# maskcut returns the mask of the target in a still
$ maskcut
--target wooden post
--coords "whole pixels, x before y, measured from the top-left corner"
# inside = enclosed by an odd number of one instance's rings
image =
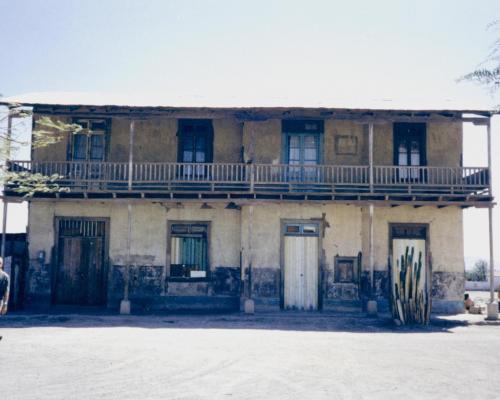
[[[0,251],[2,259],[5,263],[5,251],[6,243],[7,225],[7,221],[8,201],[3,197],[3,208],[2,231],[2,238],[1,249]],[[10,160],[11,144],[10,140],[12,136],[12,120],[11,109],[12,108],[8,107],[6,141],[5,139],[6,145],[6,158],[7,162]],[[8,163],[2,167],[6,170]]]
[[[120,314],[130,314],[131,307],[129,299],[129,285],[130,279],[129,279],[131,263],[131,245],[132,223],[132,203],[129,201],[127,209],[128,213],[127,236],[127,240],[126,245],[127,249],[124,276],[124,292],[123,299],[120,305]],[[133,175],[133,148],[134,142],[135,120],[130,120],[129,137],[129,152],[128,175],[128,191],[132,191]]]
[[[129,133],[129,155],[128,176],[128,190],[130,191],[132,190],[133,176],[133,147],[134,141],[135,125],[135,121],[131,120],[130,124]]]
[[[490,303],[493,303],[495,301],[494,294],[495,289],[494,278],[494,273],[495,269],[494,265],[494,256],[493,225],[493,207],[491,204],[488,208],[489,226],[489,249],[490,263],[489,261],[490,267]]]
[[[493,204],[488,208],[489,224],[489,233],[490,267],[490,302],[494,302],[494,262],[493,239]],[[489,193],[492,197],[492,165],[491,142],[491,120],[492,119],[488,118],[487,127],[487,148],[488,162],[488,175]]]
[[[249,298],[252,298],[252,289],[251,285],[252,275],[253,253],[252,245],[253,237],[253,220],[254,208],[251,204],[249,207],[249,213],[248,236],[248,257],[249,279]]]
[[[127,243],[126,241],[127,249],[127,255],[126,268],[124,280],[124,300],[128,302],[129,292],[129,273],[131,265],[131,244],[132,222],[132,204],[128,202],[128,213],[127,236]]]
[[[374,226],[373,222],[374,214],[374,207],[371,203],[369,206],[369,256],[370,278],[370,287],[371,295],[374,296]]]
[[[248,291],[247,289],[246,297],[244,301],[244,310],[245,314],[255,314],[255,304],[252,298],[252,264],[253,260],[252,249],[253,222],[253,205],[248,206],[248,237],[246,261],[248,273],[247,285]]]
[[[125,278],[124,293],[124,300],[128,301],[129,291],[129,278],[131,263],[131,245],[132,223],[132,205],[129,201],[128,206],[128,214],[127,237],[127,262]],[[130,121],[129,136],[129,163],[128,170],[129,168],[128,179],[128,190],[131,191],[132,190],[133,176],[133,151],[135,127],[135,122],[133,119]]]
[[[369,253],[370,275],[370,297],[367,302],[366,307],[367,315],[373,317],[377,316],[378,310],[378,304],[376,298],[375,292],[374,277],[374,224],[373,220],[374,216],[374,205],[370,203],[369,208]]]
[[[2,231],[2,236],[1,253],[1,257],[4,261],[5,263],[5,257],[6,237],[6,231],[7,217],[8,203],[4,198],[3,203],[3,210]]]
[[[374,170],[373,169],[373,137],[374,125],[371,121],[368,126],[369,128],[369,179],[370,193],[373,193]]]
[[[495,290],[494,273],[495,269],[494,258],[493,224],[493,204],[491,203],[488,208],[489,230],[489,246],[490,258],[489,262],[490,276],[490,302],[487,306],[487,320],[498,320],[498,307],[494,296]],[[492,165],[491,142],[491,120],[489,117],[487,124],[488,165],[489,183],[490,196],[493,197],[492,186]]]
[[[254,164],[250,164],[249,166],[250,170],[250,192],[252,193],[254,192],[255,176],[255,169]]]

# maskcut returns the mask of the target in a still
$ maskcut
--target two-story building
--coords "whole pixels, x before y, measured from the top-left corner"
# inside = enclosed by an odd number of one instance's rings
[[[463,208],[493,206],[489,168],[462,166],[462,129],[464,121],[489,126],[491,111],[485,110],[391,107],[341,107],[219,106],[212,104],[146,104],[40,94],[6,99],[4,105],[13,102],[34,108],[34,125],[41,115],[82,125],[82,131],[67,134],[58,143],[32,150],[32,159],[10,161],[10,170],[59,175],[58,183],[69,190],[56,193],[37,193],[29,200],[29,243],[30,265],[26,275],[25,302],[34,305],[98,305],[117,309],[122,299],[131,299],[132,310],[187,309],[222,310],[239,309],[241,299],[253,298],[257,309],[292,309],[319,310],[361,307],[368,298],[387,306],[391,266],[410,245],[433,270],[426,279],[432,290],[434,312],[457,312],[463,309],[464,277],[463,242]],[[8,201],[18,201],[21,195],[8,186],[3,194]]]

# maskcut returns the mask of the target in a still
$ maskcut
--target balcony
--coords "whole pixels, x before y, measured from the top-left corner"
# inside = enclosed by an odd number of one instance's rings
[[[9,171],[18,172],[26,171],[48,175],[58,174],[61,178],[56,182],[69,191],[56,194],[40,193],[34,197],[103,198],[199,199],[251,199],[274,200],[309,200],[351,202],[375,201],[418,204],[429,202],[474,205],[479,202],[487,203],[493,201],[490,190],[488,168],[476,167],[431,167],[373,166],[372,170],[367,166],[325,165],[311,165],[220,163],[137,163],[95,162],[9,161]],[[22,196],[11,186],[6,186],[5,191],[6,196]]]

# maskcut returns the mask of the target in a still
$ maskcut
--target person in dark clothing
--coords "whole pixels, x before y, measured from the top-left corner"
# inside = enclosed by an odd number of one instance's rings
[[[7,313],[9,296],[10,283],[10,279],[8,274],[4,272],[3,267],[3,260],[0,256],[0,315],[4,315]]]

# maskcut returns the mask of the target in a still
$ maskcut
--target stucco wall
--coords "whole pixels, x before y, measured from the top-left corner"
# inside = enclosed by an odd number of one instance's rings
[[[56,134],[61,139],[53,144],[43,147],[33,148],[33,159],[41,161],[67,161],[67,150],[69,134],[67,133],[62,134]],[[35,129],[51,131],[51,129],[37,125],[37,121],[43,116],[40,115],[33,115]],[[58,120],[64,123],[71,123],[71,118],[67,117],[57,117],[57,121]]]
[[[251,256],[253,268],[280,268],[280,259],[281,219],[321,219],[324,212],[325,219],[329,226],[325,230],[325,235],[322,240],[325,251],[325,265],[331,266],[335,255],[348,256],[356,256],[361,248],[361,213],[359,207],[338,204],[314,205],[289,204],[285,205],[273,204],[253,206],[253,223],[250,219],[250,206],[244,206],[242,210],[242,230],[241,234],[244,253],[244,265],[247,266]],[[250,231],[252,240],[250,245],[249,241]],[[252,254],[247,253],[251,246]]]
[[[461,122],[433,122],[427,124],[427,147],[428,151],[427,158],[428,165],[439,166],[460,166],[463,149],[462,143],[463,125]]]
[[[166,208],[158,204],[146,204],[142,205],[134,205],[132,211],[132,229],[131,254],[133,263],[140,265],[153,265],[160,266],[165,264],[167,233],[167,220],[183,220],[212,221],[210,251],[210,263],[211,267],[224,266],[239,266],[240,238],[239,231],[240,217],[238,211],[224,209],[225,204],[221,205],[213,205],[214,209],[200,209],[200,205],[192,206],[187,205],[180,209],[171,209],[167,212]],[[39,250],[45,250],[48,257],[46,261],[50,262],[51,249],[54,244],[54,217],[101,217],[110,218],[110,238],[109,245],[111,264],[126,264],[127,224],[128,218],[127,205],[123,203],[117,204],[93,202],[84,203],[80,202],[69,203],[59,202],[39,202],[30,204],[29,221],[30,226],[29,235],[30,244],[29,248],[31,260],[35,258]]]
[[[214,135],[214,162],[242,162],[242,147],[244,147],[244,162],[251,160],[257,163],[282,163],[282,136],[280,119],[240,122],[233,118],[213,119]],[[367,126],[353,121],[325,119],[322,160],[326,164],[349,165],[368,165],[368,134]],[[134,149],[134,161],[171,162],[177,161],[177,118],[153,117],[146,120],[137,120]],[[428,122],[427,127],[427,165],[444,166],[460,166],[462,151],[462,124],[458,122]],[[129,128],[130,120],[126,118],[112,118],[111,126],[108,161],[127,162],[129,151]],[[377,123],[374,127],[374,163],[380,165],[393,165],[393,123]],[[45,148],[35,150],[35,159],[61,161],[66,160],[68,139],[66,134],[61,141]],[[335,142],[341,136],[350,138],[357,143],[355,152],[351,154],[340,154]],[[68,117],[56,117],[62,121],[70,122]]]
[[[135,257],[147,259],[151,265],[164,265],[166,252],[166,225],[168,220],[185,220],[212,221],[211,244],[211,266],[239,266],[239,251],[243,247],[245,266],[248,262],[249,232],[252,231],[252,264],[254,268],[280,266],[280,219],[321,219],[324,212],[326,221],[330,226],[326,228],[323,243],[326,264],[332,266],[334,255],[355,256],[359,251],[363,252],[363,268],[368,270],[368,209],[348,205],[330,204],[318,206],[294,204],[285,205],[271,204],[253,206],[253,222],[250,224],[250,206],[243,206],[241,212],[241,240],[240,235],[240,212],[223,208],[225,204],[213,205],[214,209],[200,209],[199,205],[168,209],[158,204],[133,205],[133,222],[131,252]],[[389,246],[389,223],[429,223],[431,249],[434,271],[463,272],[463,242],[462,209],[455,207],[438,208],[432,207],[413,208],[407,206],[393,207],[376,207],[374,214],[374,238],[375,270],[386,270]],[[29,230],[30,258],[36,258],[37,251],[45,250],[48,256],[54,243],[54,216],[105,217],[110,219],[110,256],[115,264],[123,264],[126,253],[127,209],[126,204],[97,203],[38,202],[30,204],[30,226]]]
[[[460,166],[460,162],[462,153],[462,122],[430,122],[426,124],[426,143],[427,165],[434,166]],[[388,123],[386,124],[375,124],[374,129],[374,163],[377,165],[393,165],[394,161],[393,132],[393,124]]]
[[[462,210],[457,207],[448,207],[441,209],[434,207],[428,207],[414,208],[409,206],[393,207],[374,207],[374,282],[376,296],[387,297],[388,283],[389,232],[389,223],[424,223],[429,224],[429,250],[431,255],[433,275],[432,282],[433,310],[437,312],[455,313],[463,311],[464,275],[463,232],[463,217]],[[363,238],[362,242],[363,254],[368,255],[369,243],[369,209],[364,207],[362,221]],[[363,260],[364,277],[362,283],[366,288],[369,283],[369,259],[367,255]]]
[[[276,164],[281,162],[282,143],[281,130],[281,120],[277,119],[270,119],[272,120],[260,121],[245,121],[243,128],[243,144],[245,152],[245,161],[251,160],[255,163],[267,163]]]
[[[252,296],[266,300],[269,305],[278,306],[280,290],[281,223],[283,219],[325,221],[321,259],[324,273],[322,291],[325,299],[335,299],[338,291],[333,280],[334,256],[356,257],[362,251],[363,272],[360,278],[360,296],[362,300],[370,293],[368,235],[369,214],[366,207],[338,204],[294,204],[260,203],[252,206],[243,204],[241,211],[224,209],[227,203],[212,204],[213,209],[201,209],[201,203],[185,204],[181,207],[167,209],[166,205],[146,203],[133,205],[131,254],[134,267],[131,296],[139,300],[165,294],[169,296],[211,296],[215,293],[230,293],[237,296],[239,292],[240,256],[241,251],[242,279],[252,283]],[[374,221],[375,295],[382,300],[388,296],[389,223],[429,223],[429,243],[433,265],[433,286],[434,310],[457,312],[461,310],[464,281],[462,209],[455,207],[438,208],[401,206],[397,207],[375,207]],[[30,205],[29,228],[30,269],[28,273],[28,292],[50,297],[51,251],[54,245],[54,217],[104,217],[110,220],[109,257],[112,268],[108,304],[117,304],[123,291],[123,266],[126,262],[127,226],[127,203],[75,202],[37,202]],[[216,279],[211,283],[169,282],[165,293],[162,284],[167,248],[167,223],[169,221],[211,221],[210,265]],[[40,265],[36,258],[39,250],[46,251],[45,265]],[[347,295],[357,299],[358,288],[354,287]],[[248,268],[251,264],[251,277]]]
[[[463,228],[462,223],[463,217],[461,208],[455,207],[448,207],[440,209],[433,207],[425,207],[415,208],[408,206],[398,207],[374,207],[374,246],[375,270],[386,270],[389,248],[389,223],[429,223],[430,250],[432,254],[433,266],[433,271],[459,272],[463,273],[464,269],[463,252]],[[369,213],[366,206],[363,210],[363,254],[368,254],[369,238],[368,234],[369,228]],[[364,257],[364,268],[369,269],[368,257]]]
[[[352,121],[328,119],[325,121],[324,144],[324,155],[323,159],[325,164],[344,165],[364,165],[368,164],[368,140],[366,127],[362,124]],[[348,138],[356,143],[355,147],[355,151],[346,153],[338,145],[338,141],[341,137]]]

